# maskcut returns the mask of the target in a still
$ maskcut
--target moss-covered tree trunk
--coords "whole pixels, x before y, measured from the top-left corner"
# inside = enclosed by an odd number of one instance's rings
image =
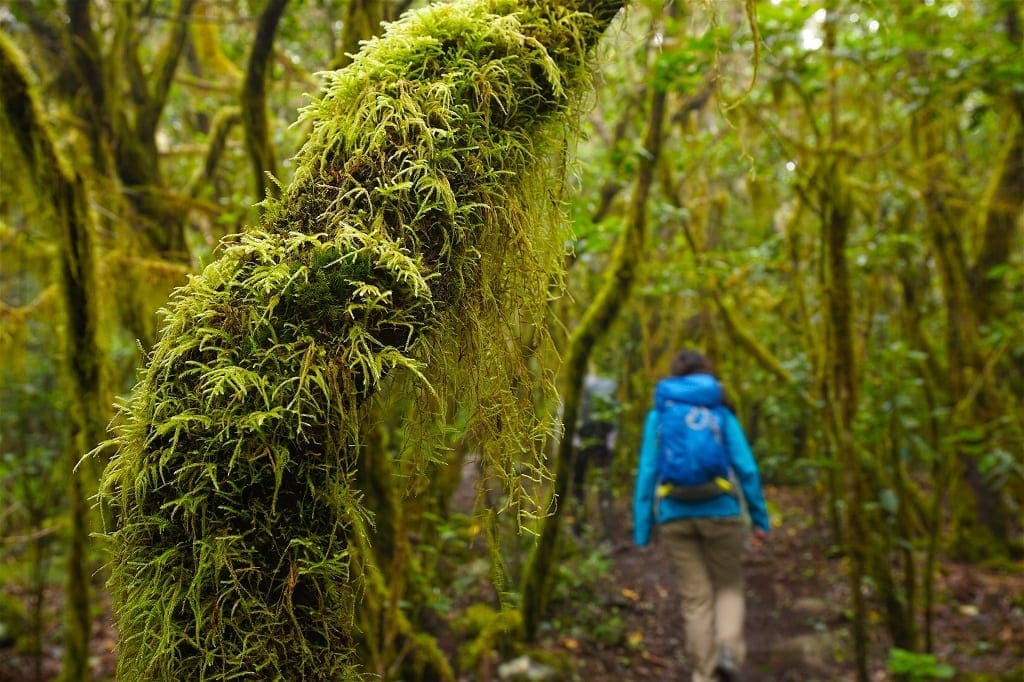
[[[0,34],[0,130],[5,149],[17,150],[28,170],[27,179],[48,214],[53,215],[59,258],[57,265],[64,321],[63,347],[63,374],[68,398],[69,434],[65,472],[70,513],[69,551],[66,564],[66,595],[67,599],[63,680],[74,682],[89,679],[89,647],[92,621],[89,553],[90,515],[87,494],[96,480],[77,468],[79,460],[102,436],[105,426],[101,364],[103,355],[99,346],[93,226],[88,207],[87,192],[81,176],[61,158],[40,112],[37,97],[31,87],[19,55],[5,37]]]
[[[997,380],[988,366],[989,356],[982,346],[980,332],[994,303],[984,295],[995,290],[986,278],[973,276],[959,227],[968,217],[956,207],[954,198],[947,195],[943,172],[938,168],[930,174],[925,196],[927,231],[936,259],[946,315],[945,335],[946,369],[944,384],[952,416],[945,436],[963,472],[961,485],[951,509],[956,522],[954,549],[963,558],[977,559],[1007,554],[1008,518],[999,493],[982,475],[977,453],[986,443],[984,429],[978,431],[977,425],[988,425],[1001,415],[1009,413],[997,387]],[[942,158],[944,145],[942,116],[934,115],[930,120],[920,120],[918,134],[924,155],[934,162]],[[988,254],[988,247],[983,247],[982,254]]]
[[[411,549],[407,531],[407,516],[402,504],[403,492],[393,469],[393,454],[382,423],[372,428],[366,435],[355,481],[373,515],[372,547],[368,541],[360,553],[373,558],[364,564],[366,588],[357,609],[359,627],[358,658],[367,671],[383,679],[436,680],[440,682],[453,682],[455,677],[435,638],[427,633],[417,632],[413,623],[400,606],[400,601],[407,599],[407,584],[413,568],[410,561]]]
[[[356,601],[373,575],[366,511],[354,484],[363,448],[365,402],[397,370],[420,376],[425,395],[446,404],[477,376],[466,363],[486,362],[486,377],[505,377],[509,316],[539,319],[550,277],[560,261],[563,236],[552,228],[546,185],[552,180],[547,149],[563,132],[587,78],[587,54],[619,7],[618,0],[552,4],[488,0],[438,5],[409,14],[367,45],[349,67],[332,75],[323,95],[303,113],[313,132],[297,159],[295,180],[267,208],[262,224],[226,243],[221,257],[176,294],[167,314],[164,331],[123,412],[115,440],[118,450],[105,472],[100,496],[114,507],[110,590],[120,635],[119,676],[125,679],[235,679],[340,680],[362,676],[352,649]],[[504,380],[504,403],[480,413],[498,438],[511,498],[523,493],[511,463],[522,456],[522,411]]]
[[[950,189],[956,185],[950,181],[950,140],[957,124],[939,104],[924,108],[913,117],[911,131],[914,150],[928,171],[923,192],[927,235],[934,253],[945,310],[945,387],[950,415],[945,439],[963,473],[953,496],[952,515],[955,523],[953,549],[962,558],[974,560],[1008,555],[1014,513],[1005,502],[1003,491],[984,475],[981,454],[1003,439],[1012,448],[1024,441],[1019,423],[1010,434],[996,435],[1004,415],[1014,414],[1014,379],[1020,376],[1019,367],[1008,367],[983,340],[982,334],[1002,313],[999,295],[1004,289],[1010,255],[1019,249],[1021,214],[1024,203],[1024,100],[1017,91],[1005,94],[1007,134],[979,211],[973,213]],[[1005,13],[1006,37],[1018,48],[1021,44],[1019,9],[1011,3]],[[927,77],[926,63],[913,63],[917,75]],[[977,244],[973,258],[967,245]]]
[[[853,615],[852,632],[859,682],[868,681],[867,612],[862,587],[870,551],[866,530],[864,485],[854,441],[854,423],[857,407],[852,321],[853,310],[848,261],[845,252],[850,219],[847,195],[838,180],[837,160],[830,161],[832,168],[825,171],[832,179],[824,185],[821,195],[822,200],[825,266],[825,288],[828,293],[828,321],[827,371],[825,390],[825,408],[826,428],[836,452],[842,498],[845,504],[843,519],[843,545],[849,556],[849,574]]]
[[[826,429],[834,445],[845,506],[843,518],[844,548],[849,556],[848,572],[851,594],[852,620],[851,627],[858,682],[869,682],[867,609],[863,592],[863,584],[870,550],[867,532],[864,480],[854,443],[854,430],[858,404],[858,383],[854,344],[854,308],[849,263],[846,251],[853,211],[849,192],[843,176],[845,168],[841,155],[836,152],[840,141],[841,130],[838,119],[837,68],[829,70],[829,105],[830,109],[829,152],[822,170],[818,197],[822,228],[824,289],[827,293],[826,313],[827,343],[825,366],[825,406]],[[835,15],[831,11],[825,23],[825,46],[828,62],[834,66],[836,45]]]

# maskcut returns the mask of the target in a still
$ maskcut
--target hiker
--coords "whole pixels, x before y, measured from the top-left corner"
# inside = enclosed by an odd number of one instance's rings
[[[740,490],[753,526],[751,544],[760,545],[770,527],[756,463],[740,424],[727,403],[709,360],[698,351],[682,350],[672,359],[670,376],[660,381],[655,389],[655,404],[646,417],[634,495],[634,542],[641,547],[649,544],[654,524],[658,526],[658,542],[674,565],[682,598],[687,653],[694,670],[692,682],[737,681],[746,654],[743,633],[744,605],[742,559],[748,528],[741,512]]]
[[[572,526],[577,536],[582,534],[582,523],[585,512],[586,490],[585,486],[588,469],[607,470],[612,463],[614,456],[614,445],[616,437],[616,426],[620,406],[616,397],[617,383],[612,379],[589,372],[584,381],[578,423],[574,441],[575,455],[573,462],[573,495],[576,505]],[[612,498],[608,483],[609,476],[604,476],[598,495],[604,533],[607,537],[610,533]]]

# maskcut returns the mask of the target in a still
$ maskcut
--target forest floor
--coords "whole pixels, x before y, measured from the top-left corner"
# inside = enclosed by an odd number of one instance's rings
[[[616,503],[609,534],[583,532],[560,567],[551,618],[543,627],[538,652],[564,672],[558,679],[592,682],[688,682],[675,574],[655,541],[646,548],[633,547],[630,536],[628,499]],[[831,543],[827,520],[820,516],[808,493],[800,489],[767,487],[776,525],[767,543],[746,556],[748,657],[744,682],[843,682],[854,679],[847,609],[849,591],[844,560],[829,551]],[[934,620],[936,659],[956,670],[955,680],[1024,680],[1024,566],[1001,572],[947,562],[939,570]],[[0,682],[30,682],[56,679],[60,666],[60,591],[55,588],[47,598],[51,622],[45,634],[46,645],[38,666],[11,646],[0,646]],[[111,624],[108,604],[98,604],[93,646],[93,674],[97,680],[112,680],[116,637]],[[872,680],[888,680],[885,664],[888,649],[879,612],[871,611]],[[460,682],[492,682],[500,666],[490,665],[491,674],[467,673],[460,676]],[[0,596],[19,597],[8,585],[0,585]]]
[[[849,631],[847,563],[831,551],[829,524],[803,489],[767,487],[765,496],[772,503],[775,527],[764,545],[750,551],[745,559],[747,606],[746,628],[748,653],[743,682],[829,682],[855,679],[853,652]],[[620,620],[618,641],[593,638],[594,626],[580,628],[581,636],[553,636],[546,644],[549,650],[568,649],[574,662],[574,678],[591,682],[689,681],[689,671],[684,656],[683,626],[672,568],[655,541],[643,548],[633,547],[627,522],[604,540],[611,566],[596,592],[607,594],[608,617]],[[988,571],[964,564],[943,563],[936,582],[937,599],[933,614],[936,662],[950,666],[948,678],[967,680],[1024,680],[1024,564],[1011,571]],[[889,652],[880,612],[871,609],[871,679],[891,679],[884,666]],[[615,519],[629,519],[629,510],[616,508]],[[914,679],[934,679],[923,675]]]

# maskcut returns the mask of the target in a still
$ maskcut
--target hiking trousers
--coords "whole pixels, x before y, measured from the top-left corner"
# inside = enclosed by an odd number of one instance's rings
[[[677,572],[685,625],[686,650],[694,669],[692,682],[709,682],[714,680],[716,666],[724,659],[737,670],[742,667],[746,652],[743,633],[744,607],[742,560],[747,529],[741,517],[737,517],[680,519],[664,523],[658,527],[659,536]]]

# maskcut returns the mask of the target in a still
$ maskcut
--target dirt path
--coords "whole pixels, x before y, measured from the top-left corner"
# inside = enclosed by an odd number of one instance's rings
[[[845,638],[842,610],[843,575],[831,569],[822,572],[819,557],[827,543],[821,532],[794,521],[797,525],[774,530],[768,543],[745,557],[747,605],[746,631],[749,652],[743,678],[745,682],[808,682],[852,679],[850,667],[836,656],[844,658]],[[628,527],[613,530],[614,547],[608,588],[617,593],[610,603],[626,619],[627,652],[617,647],[604,648],[599,645],[579,659],[578,678],[591,682],[636,680],[681,681],[690,680],[684,653],[683,626],[675,577],[656,540],[646,548],[635,548],[628,536]]]
[[[748,656],[743,682],[845,682],[855,680],[846,609],[849,603],[845,561],[829,551],[831,540],[828,527],[804,490],[767,488],[766,496],[775,506],[780,527],[774,529],[767,544],[745,558],[746,575]],[[617,643],[575,642],[576,679],[592,682],[687,682],[690,678],[683,651],[683,627],[673,571],[655,543],[645,548],[634,548],[628,534],[628,510],[616,515],[622,527],[612,532],[611,566],[605,587],[610,611],[624,619],[624,641]],[[999,573],[959,564],[945,564],[935,582],[938,595],[933,613],[937,660],[954,666],[960,680],[1024,680],[1024,571],[1024,567]],[[880,613],[871,610],[872,680],[890,680],[885,668],[888,645]]]

